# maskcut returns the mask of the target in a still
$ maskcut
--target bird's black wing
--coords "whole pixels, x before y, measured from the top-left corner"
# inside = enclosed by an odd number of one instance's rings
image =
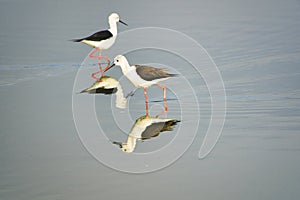
[[[104,31],[100,31],[95,33],[90,36],[83,38],[79,39],[75,39],[71,41],[77,42],[81,42],[83,40],[98,41],[105,40],[110,38],[114,36],[112,34],[111,32],[107,30],[102,30]]]
[[[152,80],[164,78],[176,76],[175,74],[169,74],[166,69],[159,68],[155,68],[150,66],[147,66],[135,65],[137,74],[143,79],[147,81],[152,81]]]
[[[80,92],[81,93],[97,94],[103,94],[107,95],[109,94],[113,94],[117,92],[117,88],[111,88],[107,89],[103,87],[99,88],[98,88],[91,90],[87,91],[89,90],[86,89]]]
[[[145,130],[142,132],[141,137],[142,140],[149,139],[153,137],[154,137],[158,136],[163,128],[165,123],[163,122],[159,122],[157,123],[152,123],[151,125],[147,126]]]
[[[174,126],[179,122],[181,122],[178,120],[171,120],[164,122],[160,122],[152,123],[151,125],[147,126],[145,130],[142,132],[141,137],[142,140],[149,139],[153,137],[154,137],[158,136],[161,132],[168,131],[172,131]]]

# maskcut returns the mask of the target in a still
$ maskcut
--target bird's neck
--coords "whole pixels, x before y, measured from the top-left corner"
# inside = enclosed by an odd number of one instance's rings
[[[135,148],[136,144],[136,140],[138,139],[129,135],[127,139],[126,145],[127,149],[126,147],[128,153],[133,152]]]
[[[109,21],[109,26],[110,26],[109,30],[111,31],[113,35],[116,35],[117,33],[117,23],[114,21]]]
[[[128,62],[125,62],[121,67],[121,69],[124,75],[126,75],[131,69],[132,71],[131,67]]]

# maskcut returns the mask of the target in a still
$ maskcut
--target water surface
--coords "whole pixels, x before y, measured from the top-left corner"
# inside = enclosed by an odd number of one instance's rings
[[[192,1],[188,2],[160,1],[125,3],[121,1],[90,1],[89,3],[80,1],[13,1],[0,1],[0,21],[1,25],[0,40],[0,124],[0,199],[114,199],[119,198],[130,199],[141,196],[145,199],[163,198],[186,199],[299,199],[300,138],[299,133],[300,65],[300,26],[299,1],[234,1],[218,2]],[[138,175],[122,173],[111,169],[99,163],[87,152],[78,138],[72,115],[72,105],[73,85],[77,71],[90,48],[84,45],[71,43],[69,39],[85,35],[107,26],[106,18],[113,11],[120,13],[122,20],[128,23],[129,27],[119,26],[119,31],[150,26],[169,28],[185,33],[200,43],[210,54],[220,70],[226,88],[227,100],[227,111],[226,122],[219,142],[210,156],[203,160],[199,160],[197,155],[209,122],[210,114],[210,105],[209,94],[202,78],[193,77],[193,72],[185,72],[196,90],[201,116],[197,137],[187,152],[171,166],[153,173]],[[188,63],[169,54],[150,50],[141,52],[133,52],[127,56],[137,63],[166,63],[183,72]],[[111,98],[107,96],[96,96],[97,114],[105,130],[113,133],[111,137],[117,137],[119,133],[126,137],[110,119],[101,114],[110,111]],[[144,114],[144,104],[141,89],[129,101],[131,117],[133,121]],[[139,145],[140,151],[147,151],[164,144],[172,137],[171,132]],[[184,102],[190,102],[191,95],[174,81],[169,81],[168,86],[182,92]],[[177,105],[177,101],[170,101],[169,117],[180,118],[180,110]],[[152,100],[159,99],[161,90],[153,88],[149,94]],[[195,119],[195,106],[190,104],[189,119],[185,123]],[[108,51],[109,55],[119,54],[117,44]],[[116,69],[109,74],[120,78],[121,72]],[[125,129],[129,130],[133,123],[128,123]],[[169,98],[174,97],[171,91]]]

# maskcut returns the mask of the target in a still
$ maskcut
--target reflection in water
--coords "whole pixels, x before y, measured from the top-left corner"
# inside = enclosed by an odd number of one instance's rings
[[[142,141],[154,137],[158,136],[161,132],[166,131],[172,131],[175,125],[179,122],[181,122],[179,120],[163,118],[152,117],[147,115],[139,118],[136,121],[132,127],[127,139],[128,140],[124,143],[118,142],[113,142],[113,144],[115,144],[119,145],[122,150],[123,151],[129,153],[133,152],[135,148],[137,139]]]
[[[99,94],[107,94],[105,95],[112,94],[116,94],[116,107],[119,108],[126,108],[127,99],[124,97],[123,90],[119,82],[119,81],[114,78],[107,76],[102,76],[100,80],[95,82],[93,85],[86,89],[80,92],[80,93]]]

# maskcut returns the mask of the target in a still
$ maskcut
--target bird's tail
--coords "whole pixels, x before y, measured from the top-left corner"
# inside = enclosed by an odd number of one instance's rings
[[[178,120],[172,119],[170,120],[165,122],[161,130],[161,132],[166,131],[172,131],[175,125],[178,125],[176,124],[182,121]]]
[[[69,41],[77,42],[81,42],[83,40],[81,39],[72,39]]]
[[[179,76],[179,74],[168,74],[169,77],[175,77]]]

